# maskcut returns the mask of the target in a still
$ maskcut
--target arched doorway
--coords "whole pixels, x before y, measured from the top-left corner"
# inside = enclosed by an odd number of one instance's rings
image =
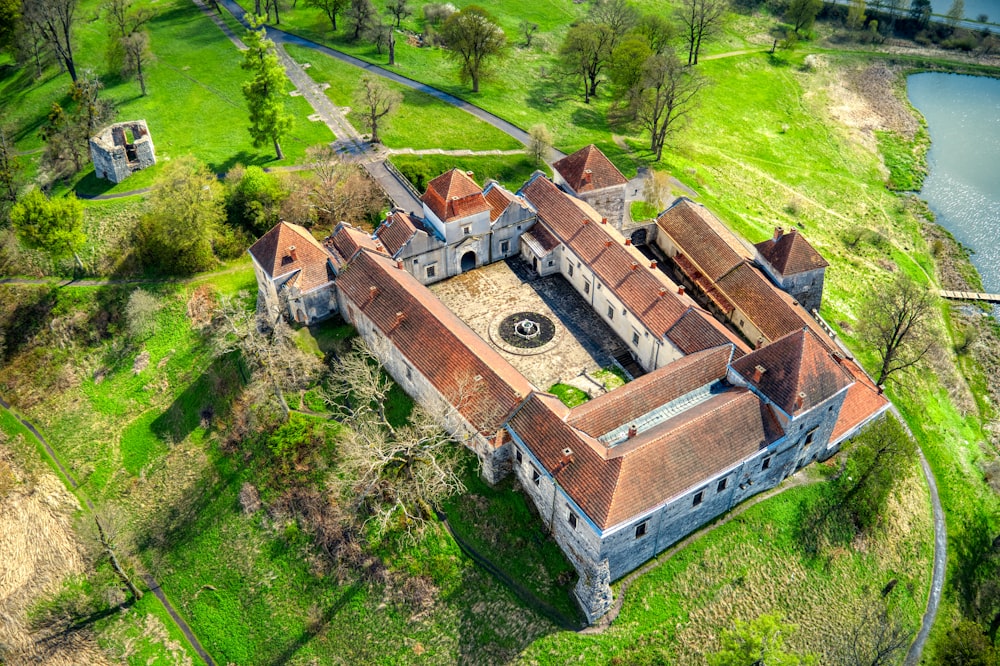
[[[460,269],[462,273],[472,270],[476,267],[476,255],[474,251],[468,251],[462,256],[460,264]]]

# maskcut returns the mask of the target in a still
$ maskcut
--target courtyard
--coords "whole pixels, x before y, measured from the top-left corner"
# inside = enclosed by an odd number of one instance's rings
[[[516,258],[481,267],[430,286],[431,291],[451,310],[539,389],[547,390],[556,383],[570,384],[594,397],[605,392],[603,383],[592,374],[612,365],[615,358],[627,353],[627,349],[614,333],[560,275],[539,278],[522,260]]]

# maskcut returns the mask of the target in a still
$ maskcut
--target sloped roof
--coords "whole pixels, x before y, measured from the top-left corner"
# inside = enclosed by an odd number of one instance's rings
[[[848,376],[815,334],[810,329],[803,327],[733,362],[732,368],[787,414],[792,415],[815,407],[851,384],[853,380]],[[755,369],[758,365],[765,371],[759,380],[754,381]],[[794,408],[800,394],[804,395],[803,403],[799,409]]]
[[[483,194],[490,207],[490,221],[494,223],[515,200],[515,195],[492,181],[483,191]]]
[[[534,389],[529,382],[409,273],[397,267],[393,260],[373,252],[361,251],[351,262],[348,268],[338,277],[338,288],[382,333],[419,372],[480,432],[492,434],[520,401]]]
[[[725,376],[732,347],[726,345],[686,356],[571,410],[568,422],[585,433],[598,438],[625,423],[632,421],[656,408]]]
[[[384,245],[390,255],[395,256],[416,234],[418,229],[407,212],[395,209],[375,231],[376,236]]]
[[[734,344],[734,358],[740,358],[751,350],[740,337],[728,329],[711,315],[698,307],[691,307],[667,332],[667,336],[678,349],[685,354],[690,354],[722,345]]]
[[[555,472],[560,486],[600,529],[618,524],[654,507],[745,459],[781,435],[780,428],[755,395],[745,389],[730,388],[704,401],[621,445],[609,447],[566,422],[575,418],[553,395],[533,393],[510,420],[509,425],[550,473]],[[573,452],[572,460],[565,465],[563,452],[566,447]]]
[[[716,285],[732,303],[746,315],[768,340],[773,341],[803,326],[803,322],[791,306],[779,294],[777,288],[754,267],[747,263],[742,263],[718,280]]]
[[[625,184],[629,181],[595,145],[591,144],[555,162],[552,166],[576,193],[583,193]]]
[[[265,272],[272,278],[277,278],[300,270],[300,274],[296,279],[296,286],[304,292],[329,283],[332,278],[327,267],[332,258],[325,248],[312,235],[308,230],[298,225],[281,221],[254,243],[249,249],[250,253]],[[291,257],[293,247],[295,258]]]
[[[841,364],[844,369],[856,382],[849,388],[830,438],[830,445],[838,443],[843,437],[859,426],[888,409],[890,403],[880,392],[872,380],[852,361],[848,359],[843,359]]]
[[[382,242],[373,238],[370,234],[354,227],[344,221],[337,225],[332,234],[323,241],[336,252],[345,262],[349,262],[361,249],[368,249],[385,255],[386,249]]]
[[[522,193],[536,209],[539,222],[591,269],[645,327],[662,339],[666,331],[683,315],[690,303],[679,298],[664,276],[653,276],[646,262],[630,253],[610,231],[610,225],[602,224],[591,216],[584,216],[582,208],[546,178],[537,177],[522,189]]]
[[[812,246],[804,237],[793,228],[786,232],[754,245],[763,257],[780,275],[792,275],[827,267],[828,263]]]
[[[744,260],[713,226],[704,219],[705,209],[685,198],[681,198],[657,218],[658,228],[670,236],[686,257],[692,262],[712,281],[716,281]]]
[[[466,217],[492,208],[483,195],[482,190],[466,172],[454,168],[429,181],[426,193],[420,198],[436,216],[443,222]]]

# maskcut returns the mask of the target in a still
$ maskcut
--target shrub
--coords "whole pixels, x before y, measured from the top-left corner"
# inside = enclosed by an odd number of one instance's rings
[[[281,203],[287,198],[288,193],[276,176],[267,173],[259,166],[242,167],[238,165],[226,175],[227,192],[226,197],[226,208],[227,220],[233,227],[241,227],[257,235],[265,233],[278,222]]]
[[[456,7],[450,3],[431,3],[424,5],[423,10],[425,21],[430,24],[437,25],[443,23],[446,19],[457,11]]]
[[[142,289],[135,289],[130,295],[126,307],[126,324],[130,337],[137,340],[144,340],[156,333],[156,316],[162,306],[158,299],[151,293]]]

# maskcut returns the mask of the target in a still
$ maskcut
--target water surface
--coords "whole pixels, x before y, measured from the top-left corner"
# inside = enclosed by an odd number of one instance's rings
[[[920,193],[937,217],[937,221],[961,242],[975,251],[972,261],[981,274],[986,291],[1000,294],[1000,79],[940,73],[920,73],[908,77],[908,92],[911,102],[926,118],[932,143],[928,155],[929,174]]]

